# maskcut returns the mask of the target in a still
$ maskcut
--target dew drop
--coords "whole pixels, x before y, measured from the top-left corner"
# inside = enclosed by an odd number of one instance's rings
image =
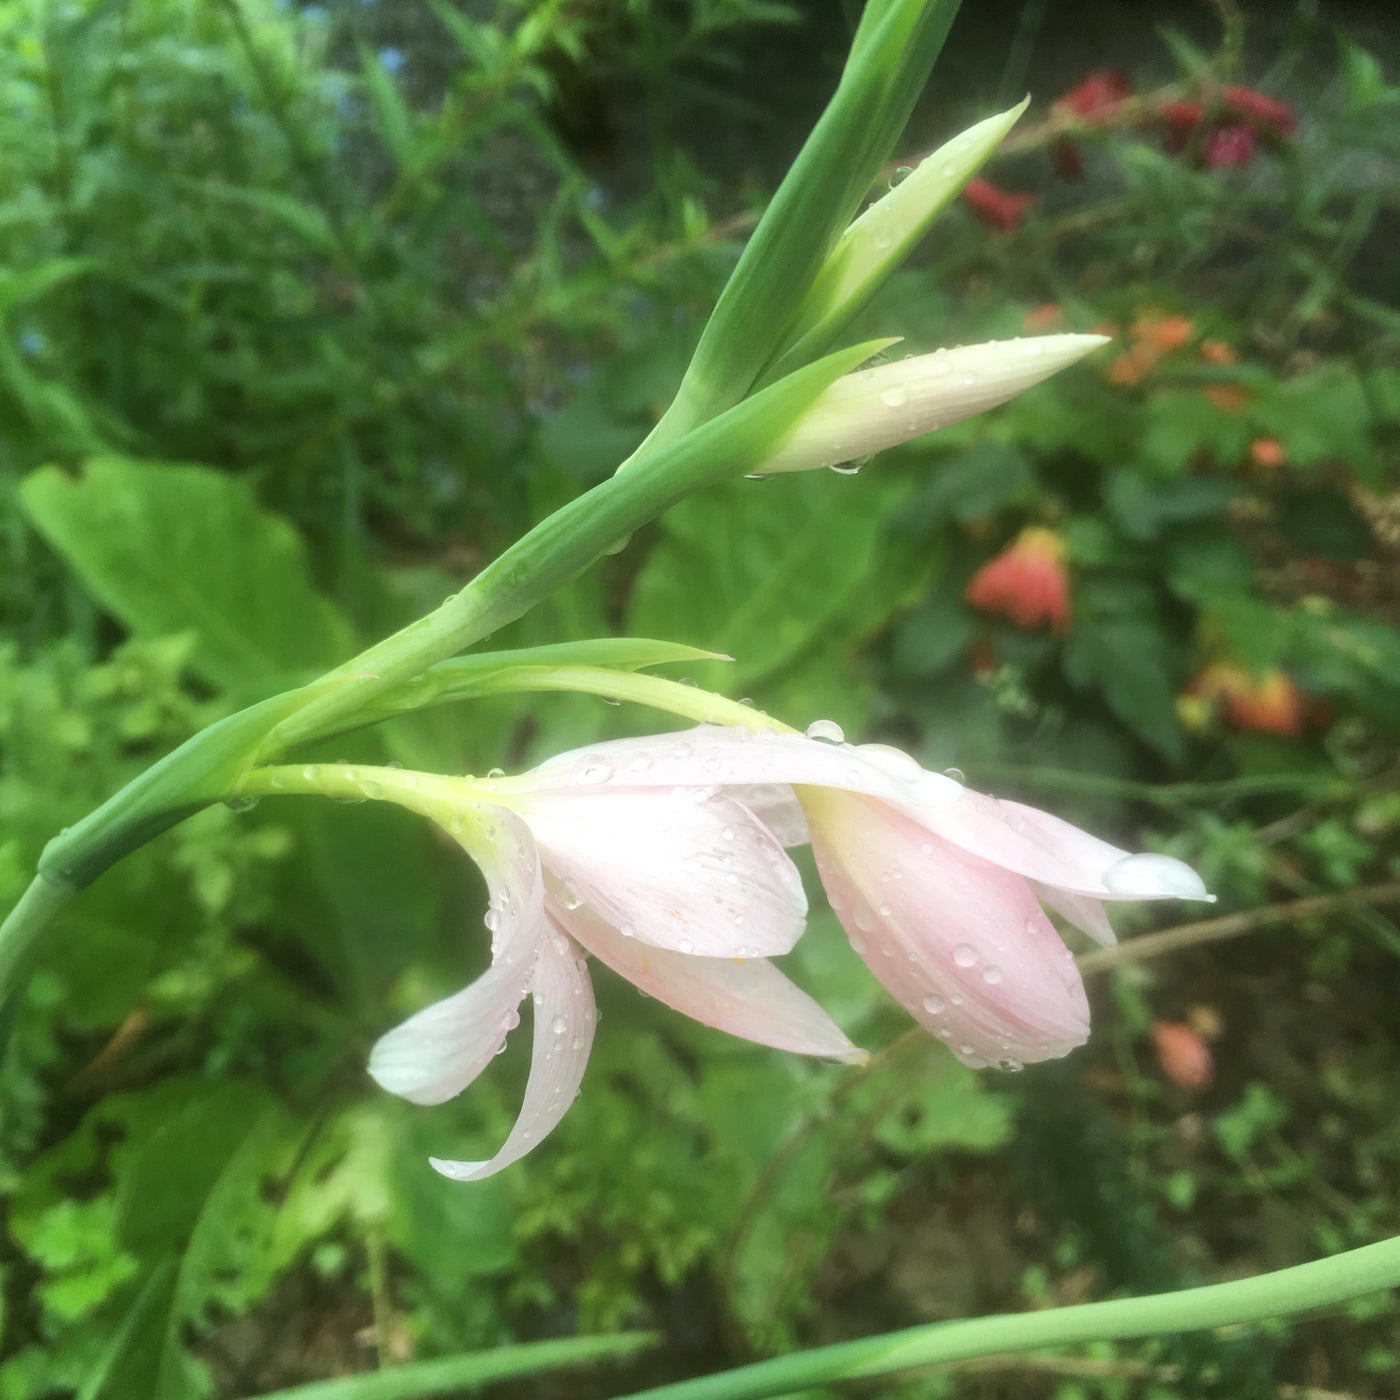
[[[486,913],[483,920],[485,927],[490,931],[494,933],[500,928],[501,917],[499,911],[493,908],[489,908]]]
[[[892,386],[881,393],[881,400],[887,407],[896,408],[903,406],[908,401],[908,389],[903,386]]]
[[[887,903],[882,903],[879,907],[879,914],[884,918],[889,918],[893,912],[892,907]]]
[[[959,943],[953,950],[953,959],[956,965],[961,968],[972,968],[978,960],[976,951],[969,943]]]
[[[313,783],[317,781],[321,774],[321,768],[317,765],[307,765],[303,770],[302,777],[308,782]]]
[[[623,937],[632,938],[635,934],[635,928],[633,924],[629,922],[624,922],[619,925],[619,932]]]
[[[562,1036],[568,1028],[565,1018],[561,1015],[556,1017],[552,1020],[550,1028],[552,1033],[556,1036]]]
[[[843,728],[834,720],[816,720],[806,728],[805,734],[809,739],[818,740],[824,740],[834,743],[843,743],[845,738]]]
[[[613,776],[613,769],[611,765],[602,759],[596,759],[588,764],[583,771],[582,778],[583,782],[592,785],[601,784]]]
[[[492,780],[501,778],[505,776],[505,769],[498,767],[492,767],[487,774],[487,778]]]
[[[1103,881],[1106,889],[1115,894],[1135,895],[1143,898],[1168,897],[1211,900],[1196,872],[1179,860],[1165,855],[1145,853],[1126,857],[1114,863],[1104,872]]]
[[[1004,972],[997,966],[989,963],[983,970],[982,975],[984,982],[990,985],[999,985],[1004,979]]]
[[[629,767],[631,771],[640,773],[649,770],[652,765],[652,761],[647,755],[638,755],[631,760]]]
[[[975,373],[969,372],[964,375],[962,379],[962,384],[969,387],[976,385],[978,381],[978,377]]]
[[[692,954],[694,950],[694,946],[693,941],[687,938],[684,938],[678,941],[677,948],[683,954]]]
[[[932,1015],[941,1015],[946,1009],[946,1003],[943,997],[936,994],[930,994],[923,999],[923,1007],[926,1012]]]
[[[1024,1066],[1022,1062],[1012,1057],[1006,1056],[997,1060],[996,1067],[1005,1072],[1017,1072],[1023,1070]]]
[[[559,901],[562,907],[568,910],[577,909],[582,903],[582,899],[566,884],[559,889]]]
[[[735,833],[733,827],[727,826],[722,829],[721,835],[723,840],[732,842],[735,838]]]
[[[955,767],[951,767],[943,771],[945,776],[960,785],[965,784],[965,775],[963,771]]]
[[[889,178],[889,188],[894,189],[913,173],[913,166],[902,165],[895,168]]]

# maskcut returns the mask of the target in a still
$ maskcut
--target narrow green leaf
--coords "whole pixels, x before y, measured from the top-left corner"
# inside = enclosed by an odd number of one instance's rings
[[[53,287],[100,268],[102,264],[96,259],[85,257],[56,257],[19,270],[0,273],[0,317],[6,315],[17,307],[42,295]]]
[[[416,1363],[266,1393],[258,1400],[413,1400],[417,1397],[440,1395],[497,1381],[609,1360],[623,1360],[658,1345],[662,1339],[658,1333],[631,1332],[608,1336],[593,1336],[534,1342]]]
[[[1029,97],[1013,108],[976,124],[925,158],[910,174],[848,226],[816,276],[779,351],[777,359],[760,382],[780,376],[826,350],[907,257],[935,219],[984,164],[1029,104]]]
[[[392,77],[374,53],[362,42],[358,46],[362,75],[368,95],[377,117],[379,133],[398,167],[402,170],[413,162],[413,117]]]
[[[959,0],[890,0],[868,6],[837,90],[763,216],[716,305],[675,400],[641,451],[649,454],[742,399],[781,346],[813,280],[892,151],[955,16]]]

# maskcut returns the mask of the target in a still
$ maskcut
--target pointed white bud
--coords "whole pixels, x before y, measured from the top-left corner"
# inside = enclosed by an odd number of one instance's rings
[[[887,363],[840,378],[818,398],[781,449],[756,469],[756,474],[813,469],[861,458],[975,415],[1007,401],[1108,342],[1105,336],[1064,334],[966,346]]]

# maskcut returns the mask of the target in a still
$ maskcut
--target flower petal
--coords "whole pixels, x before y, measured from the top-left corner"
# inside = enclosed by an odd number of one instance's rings
[[[1101,901],[1033,881],[1032,886],[1042,903],[1061,915],[1065,920],[1105,948],[1116,946],[1117,939]]]
[[[538,842],[545,863],[576,896],[622,932],[659,947],[710,956],[734,956],[740,944],[757,956],[788,951],[802,934],[807,903],[798,872],[773,835],[748,810],[730,798],[702,789],[680,791],[610,791],[604,798],[590,794],[534,795],[521,808]]]
[[[492,931],[492,962],[488,970],[463,991],[427,1007],[381,1037],[371,1051],[368,1072],[385,1089],[418,1104],[439,1104],[463,1091],[492,1059],[519,1018],[515,1009],[525,994],[544,931],[543,884],[534,844],[523,821],[512,812],[492,808],[490,825],[499,832],[496,839],[473,843],[491,894],[487,922]]]
[[[489,1161],[475,1162],[430,1158],[432,1167],[453,1180],[478,1180],[503,1169],[529,1152],[555,1128],[576,1097],[591,1049],[596,1022],[596,1007],[585,963],[567,937],[553,925],[540,947],[531,984],[534,1006],[533,1048],[532,1061],[520,1115],[500,1150]]]
[[[1088,1038],[1088,1007],[1077,968],[1024,879],[942,841],[898,809],[860,797],[824,792],[807,804],[819,873],[854,947],[876,976],[918,1021],[947,1042],[957,1057],[974,1067],[996,1062],[1008,1068],[1065,1054]]]
[[[886,745],[829,744],[790,733],[738,731],[705,724],[684,732],[616,741],[556,756],[536,769],[499,786],[519,791],[636,788],[711,783],[729,786],[775,783],[846,790],[896,803],[933,833],[977,856],[1038,882],[1102,899],[1210,898],[1193,870],[1170,857],[1130,854],[1038,809],[980,794],[948,776],[927,772],[909,755]]]
[[[739,1037],[787,1051],[851,1062],[864,1062],[867,1053],[855,1047],[821,1007],[770,962],[760,958],[716,958],[688,955],[643,944],[634,938],[626,938],[584,905],[570,911],[551,906],[552,915],[594,956],[648,994],[700,1022]]]
[[[810,836],[804,811],[792,788],[787,784],[770,783],[726,788],[726,794],[750,810],[774,835],[777,840],[786,848],[809,844]]]

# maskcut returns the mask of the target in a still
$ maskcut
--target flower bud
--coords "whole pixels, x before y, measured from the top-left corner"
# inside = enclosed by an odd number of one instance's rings
[[[840,378],[814,402],[782,449],[755,469],[760,475],[830,466],[863,457],[962,420],[1003,403],[1106,343],[1106,337],[1066,334],[965,346],[888,363]]]

